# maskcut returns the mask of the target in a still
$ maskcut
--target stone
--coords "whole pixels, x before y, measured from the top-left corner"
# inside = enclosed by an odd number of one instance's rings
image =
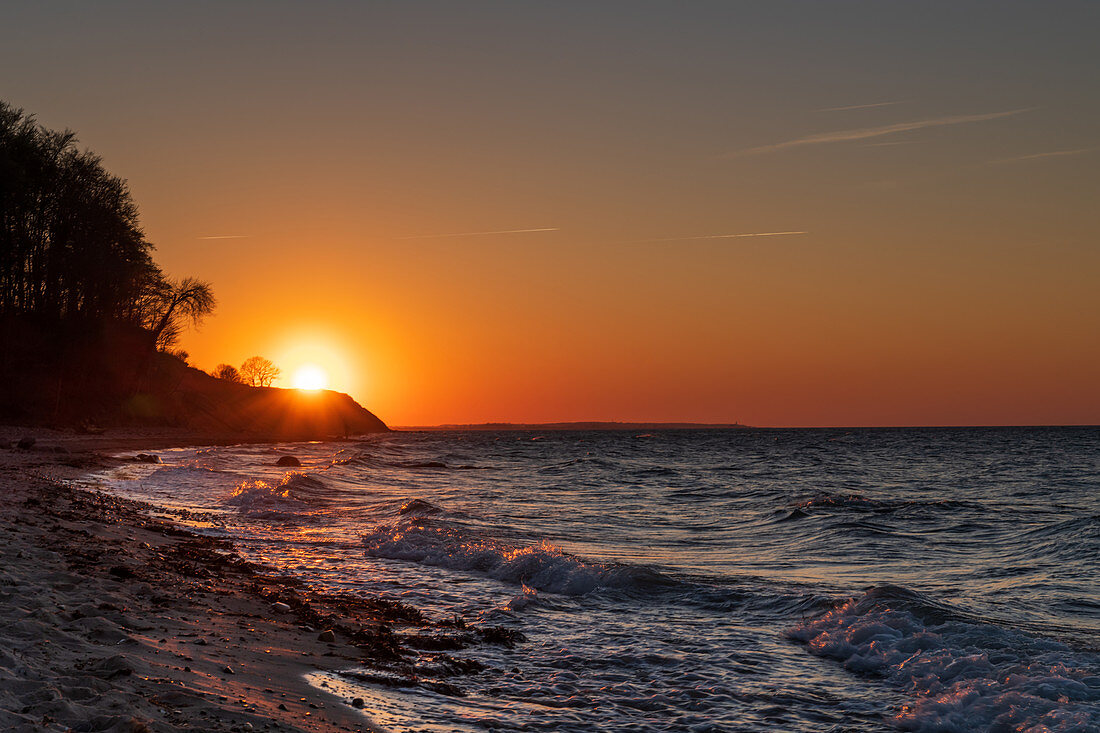
[[[318,640],[328,643],[334,643],[336,639],[334,632],[331,630],[325,630],[318,635]]]
[[[301,463],[299,459],[293,456],[287,455],[286,456],[282,456],[277,460],[276,465],[282,467],[300,467]]]
[[[36,439],[32,436],[24,436],[18,440],[16,447],[21,450],[30,450],[35,445]]]
[[[357,697],[352,700],[352,706],[358,709],[361,709],[365,707],[365,703],[364,699],[360,697]]]
[[[274,602],[273,605],[274,610],[284,613],[288,612],[292,609],[289,605],[283,602]]]

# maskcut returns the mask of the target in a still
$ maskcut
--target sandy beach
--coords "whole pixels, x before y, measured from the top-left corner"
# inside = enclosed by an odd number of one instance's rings
[[[449,666],[458,674],[469,670],[441,651],[411,652],[409,646],[455,649],[463,644],[452,627],[431,630],[415,609],[389,602],[313,594],[292,580],[241,560],[228,542],[200,537],[142,511],[142,506],[68,484],[73,479],[111,464],[110,452],[179,445],[199,436],[166,431],[96,436],[3,429],[0,469],[0,729],[16,731],[356,731],[376,730],[366,710],[310,686],[302,676],[308,672],[354,666],[367,660],[402,685],[417,685],[416,665]],[[24,434],[37,436],[29,451],[7,446]]]

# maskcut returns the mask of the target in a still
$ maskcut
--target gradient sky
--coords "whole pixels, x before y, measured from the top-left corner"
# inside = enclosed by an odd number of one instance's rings
[[[768,2],[389,2],[5,3],[0,12],[0,98],[35,113],[46,126],[75,129],[113,172],[129,180],[158,261],[171,276],[196,275],[214,283],[220,308],[182,343],[201,369],[265,354],[288,372],[310,361],[390,424],[582,420],[739,421],[757,426],[1100,423],[1100,2]]]

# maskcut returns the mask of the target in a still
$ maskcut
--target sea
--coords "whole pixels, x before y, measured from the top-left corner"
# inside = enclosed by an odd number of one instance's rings
[[[310,675],[311,682],[348,699],[361,696],[375,725],[393,731],[749,731],[1100,732],[1100,427],[1035,428],[761,429],[638,431],[394,432],[335,442],[200,447],[159,451],[160,465],[126,464],[96,478],[109,492],[151,503],[202,533],[233,540],[242,554],[324,590],[389,598],[417,607],[431,618],[513,629],[525,639],[511,647],[484,643],[453,653],[485,665],[478,674],[448,679],[462,694],[372,684],[362,667]],[[284,454],[300,458],[299,469],[275,466]]]

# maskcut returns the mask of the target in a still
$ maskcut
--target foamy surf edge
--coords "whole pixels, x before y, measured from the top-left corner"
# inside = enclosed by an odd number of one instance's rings
[[[981,621],[955,617],[945,607],[904,588],[885,586],[876,588],[790,630],[788,636],[807,645],[811,653],[837,660],[852,672],[881,676],[914,698],[895,715],[893,722],[901,729],[920,733],[976,731],[1012,731],[1018,733],[1095,733],[1100,730],[1100,653],[1075,650],[1065,644]]]
[[[367,556],[407,561],[454,570],[479,572],[503,582],[566,595],[584,595],[604,587],[625,588],[641,586],[666,585],[674,582],[654,570],[643,567],[587,562],[544,540],[530,545],[513,547],[494,540],[464,536],[460,532],[446,528],[416,524],[410,526],[396,524],[379,526],[373,532],[360,536]]]

